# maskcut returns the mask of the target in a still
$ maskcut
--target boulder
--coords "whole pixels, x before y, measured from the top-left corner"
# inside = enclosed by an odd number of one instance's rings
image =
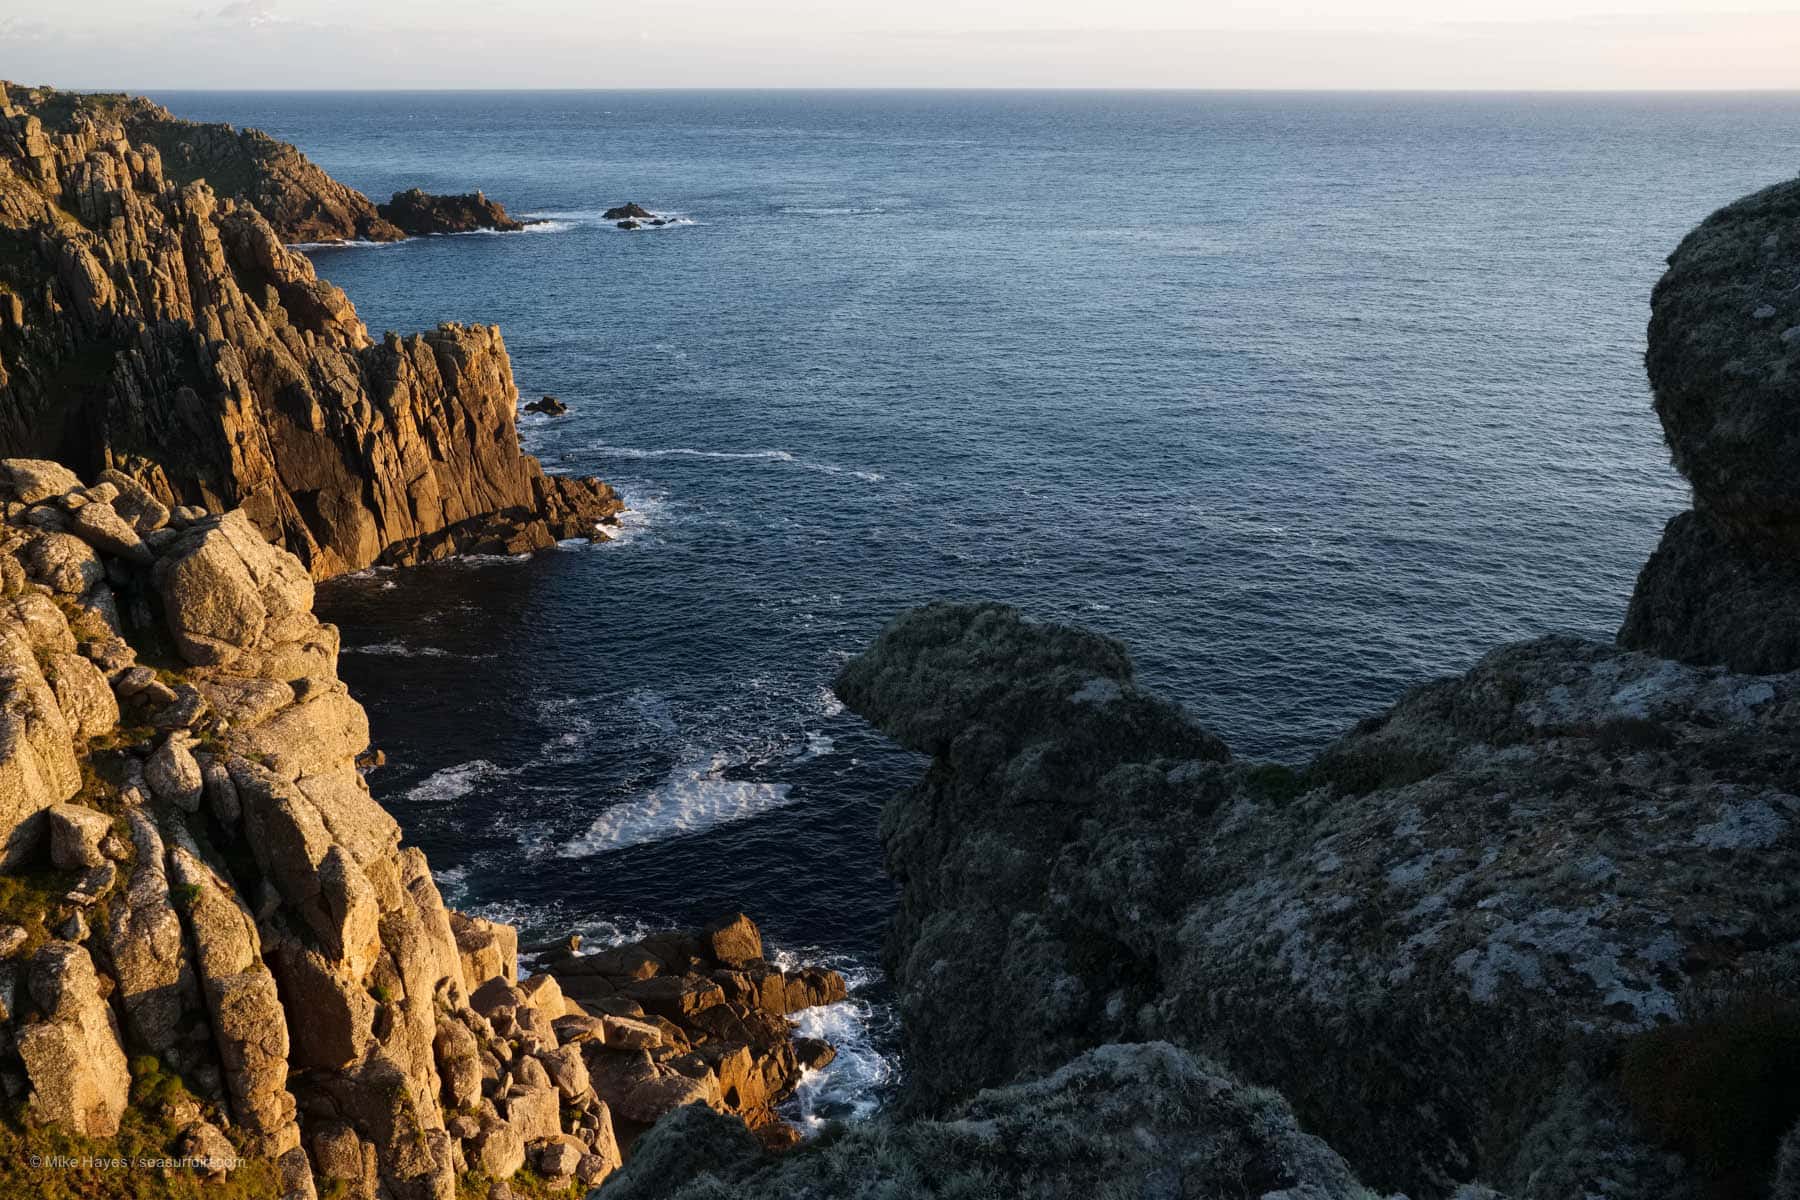
[[[571,1045],[540,1051],[535,1058],[542,1066],[550,1082],[564,1101],[571,1104],[588,1095],[592,1088],[580,1047]]]
[[[31,964],[29,991],[46,1018],[17,1030],[16,1043],[32,1088],[31,1106],[40,1119],[61,1124],[74,1134],[107,1139],[115,1135],[129,1100],[130,1076],[116,1021],[102,994],[92,960],[84,948],[67,942],[51,942],[38,951]]]
[[[197,665],[228,665],[261,641],[267,631],[280,640],[311,620],[312,581],[299,560],[269,545],[241,509],[187,531],[156,564],[154,574],[172,635],[186,660]]]
[[[574,1139],[565,1135],[538,1143],[533,1152],[533,1161],[538,1173],[549,1181],[567,1180],[575,1175],[584,1153],[584,1148]]]
[[[273,978],[260,963],[235,975],[206,978],[205,989],[215,1041],[226,1079],[233,1117],[249,1134],[261,1153],[282,1153],[297,1143],[298,1131],[294,1124],[295,1102],[287,1087],[289,1041],[286,1016]]]
[[[724,1002],[723,992],[717,983],[700,976],[660,976],[632,983],[623,989],[623,993],[644,1007],[646,1012],[680,1024],[701,1010]]]
[[[145,778],[157,797],[189,813],[198,812],[205,785],[205,778],[191,750],[193,739],[182,730],[169,734],[145,764]]]
[[[496,1101],[497,1106],[509,1125],[528,1143],[539,1139],[555,1137],[561,1133],[558,1093],[547,1082],[540,1086],[526,1087],[516,1085]]]
[[[239,1159],[235,1148],[218,1127],[208,1122],[198,1121],[184,1128],[178,1136],[176,1145],[179,1156],[193,1161],[195,1173],[204,1178],[212,1178],[224,1175],[237,1168]]]
[[[85,541],[101,554],[122,559],[137,566],[149,566],[153,556],[135,528],[115,511],[109,503],[88,503],[73,514],[69,522],[69,532]]]
[[[554,396],[544,396],[539,400],[530,402],[524,405],[524,411],[547,415],[565,415],[569,410],[569,406]]]
[[[27,578],[50,588],[61,595],[82,596],[105,579],[104,566],[92,547],[81,538],[63,532],[44,532],[28,541],[17,557]]]
[[[170,510],[137,480],[117,470],[108,469],[101,472],[99,479],[118,490],[111,503],[115,511],[132,525],[139,534],[147,534],[163,528],[169,522]]]
[[[112,831],[112,819],[100,812],[80,805],[58,804],[46,809],[52,864],[60,869],[71,870],[103,866],[108,861],[100,844]]]
[[[303,702],[284,709],[242,734],[241,743],[249,753],[263,756],[273,773],[288,779],[354,769],[355,757],[369,745],[369,726],[365,710],[339,686],[310,696]]]
[[[165,864],[165,843],[155,822],[139,807],[126,813],[135,852],[125,889],[113,900],[105,938],[112,976],[117,980],[119,998],[132,1034],[153,1052],[163,1056],[181,1040],[184,1017],[199,1011],[199,998],[181,922],[173,905]]]
[[[602,1028],[601,1043],[612,1048],[635,1049],[652,1049],[661,1045],[663,1040],[662,1033],[655,1025],[639,1020],[603,1013],[598,1019]]]
[[[111,733],[119,724],[120,712],[114,693],[100,669],[87,658],[74,654],[59,653],[49,656],[43,665],[45,678],[51,687],[66,723],[74,737],[86,741]]]
[[[485,1124],[470,1145],[470,1163],[493,1180],[508,1180],[525,1165],[525,1140],[509,1123],[496,1120]]]
[[[722,917],[705,926],[702,933],[708,951],[719,963],[732,967],[742,967],[761,960],[763,956],[763,946],[760,931],[749,917],[740,912]]]
[[[513,927],[452,911],[449,915],[451,927],[462,964],[465,989],[469,994],[488,980],[497,977],[511,983],[517,980],[517,932]]]
[[[28,505],[80,490],[82,486],[79,478],[65,467],[53,461],[24,458],[0,459],[0,486],[15,499]]]

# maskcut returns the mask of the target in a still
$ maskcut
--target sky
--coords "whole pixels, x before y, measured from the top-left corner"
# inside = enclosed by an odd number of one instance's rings
[[[1800,87],[1800,0],[1219,0],[916,0],[911,4],[862,0],[650,0],[608,4],[549,0],[0,0],[0,79],[91,89],[274,88],[1020,87],[1364,89],[1786,89]]]

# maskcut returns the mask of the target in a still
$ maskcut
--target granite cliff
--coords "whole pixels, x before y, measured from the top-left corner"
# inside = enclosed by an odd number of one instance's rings
[[[110,480],[87,486],[54,462],[14,459],[0,465],[0,1079],[10,1109],[0,1125],[0,1194],[99,1195],[104,1168],[33,1166],[29,1156],[188,1158],[166,1191],[149,1175],[130,1177],[128,1194],[186,1195],[184,1183],[222,1176],[246,1196],[448,1199],[510,1180],[560,1194],[598,1182],[620,1165],[620,1143],[681,1105],[710,1106],[777,1146],[794,1140],[774,1107],[831,1048],[795,1039],[787,1013],[845,998],[844,980],[827,971],[769,966],[755,925],[744,915],[584,956],[565,946],[534,975],[522,976],[514,930],[446,909],[425,859],[371,795],[358,763],[370,740],[367,717],[336,676],[338,632],[312,615],[313,582],[298,558],[266,542],[247,514],[166,513]]]
[[[408,233],[380,215],[368,197],[334,179],[293,146],[258,130],[181,119],[148,99],[121,93],[81,93],[50,88],[0,84],[9,90],[12,105],[38,118],[46,134],[69,134],[89,122],[119,125],[133,144],[156,149],[166,178],[177,187],[204,180],[218,196],[256,207],[284,244],[350,241],[397,241]]]
[[[504,341],[494,327],[443,325],[429,333],[373,339],[343,292],[322,280],[257,207],[217,196],[207,182],[172,178],[157,142],[132,135],[139,102],[73,108],[58,132],[0,92],[0,454],[50,458],[171,508],[239,509],[322,578],[377,563],[407,564],[463,552],[516,553],[595,533],[622,505],[604,483],[548,475],[519,446],[515,423],[518,397]]]

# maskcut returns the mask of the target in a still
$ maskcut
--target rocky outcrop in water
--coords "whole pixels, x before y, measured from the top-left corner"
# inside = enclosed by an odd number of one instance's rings
[[[312,615],[313,579],[296,557],[266,542],[245,512],[163,511],[112,480],[88,485],[49,461],[0,460],[0,929],[0,1083],[9,1107],[0,1128],[0,1194],[81,1195],[81,1177],[36,1172],[30,1153],[184,1155],[242,1175],[243,1195],[445,1200],[527,1168],[556,1189],[586,1189],[619,1167],[621,1138],[688,1102],[777,1126],[771,1107],[797,1074],[790,1010],[844,998],[843,981],[827,972],[770,969],[748,917],[556,964],[557,973],[521,979],[513,929],[446,909],[425,860],[371,795],[356,762],[369,743],[368,719],[337,677],[338,632]]]
[[[256,209],[217,197],[203,182],[180,186],[166,175],[161,151],[103,111],[76,110],[63,133],[49,133],[38,116],[0,98],[0,453],[55,459],[91,479],[103,473],[142,506],[243,509],[258,528],[296,553],[318,578],[378,563],[406,564],[462,553],[520,553],[596,532],[622,505],[603,483],[548,475],[519,446],[515,423],[518,396],[504,342],[492,327],[444,325],[429,333],[373,341],[342,291],[321,280]]]
[[[1800,257],[1800,182],[1788,182],[1747,197],[1714,214],[1680,244],[1653,295],[1647,366],[1674,463],[1693,485],[1694,509],[1671,521],[1659,550],[1645,566],[1620,636],[1621,644],[1696,663],[1719,663],[1748,673],[1800,670],[1800,469]]]
[[[410,236],[431,235],[485,230],[511,232],[523,230],[525,225],[509,216],[502,205],[489,199],[481,192],[457,195],[434,195],[415,188],[393,194],[390,202],[376,206],[380,216]]]

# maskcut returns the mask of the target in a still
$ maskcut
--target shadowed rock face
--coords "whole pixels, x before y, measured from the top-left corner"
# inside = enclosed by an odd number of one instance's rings
[[[1621,644],[1699,663],[1722,663],[1747,672],[1782,672],[1800,667],[1800,634],[1793,625],[1800,606],[1800,418],[1800,180],[1766,189],[1716,212],[1679,245],[1653,295],[1646,365],[1674,463],[1693,484],[1694,511],[1671,522],[1658,553],[1645,566],[1620,636]]]
[[[1635,1130],[1606,1064],[1627,1038],[1679,1015],[1685,996],[1717,970],[1791,972],[1800,935],[1800,900],[1788,883],[1800,866],[1800,675],[1748,677],[1564,638],[1499,649],[1466,675],[1422,686],[1299,769],[1234,762],[1175,708],[1137,690],[1117,644],[993,606],[936,605],[901,616],[840,678],[839,695],[903,744],[933,756],[924,783],[883,811],[883,848],[902,895],[887,954],[904,1015],[911,1112],[941,1115],[974,1090],[1052,1070],[1088,1046],[1162,1039],[1213,1058],[1244,1081],[1273,1087],[1372,1186],[1440,1197],[1477,1178],[1524,1197],[1582,1194],[1694,1195],[1697,1182]]]
[[[463,552],[518,553],[587,534],[621,507],[615,494],[597,481],[551,477],[520,450],[515,425],[517,394],[504,342],[492,327],[445,325],[427,334],[372,340],[343,292],[322,280],[257,210],[216,196],[202,183],[175,186],[155,145],[132,140],[125,126],[82,110],[67,116],[68,133],[49,134],[37,116],[0,100],[0,453],[59,460],[89,477],[115,469],[165,507],[239,508],[322,577],[378,563],[406,564]]]

